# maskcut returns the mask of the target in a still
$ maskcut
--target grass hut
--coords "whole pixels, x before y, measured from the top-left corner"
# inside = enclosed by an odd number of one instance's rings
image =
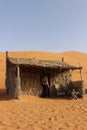
[[[24,58],[14,58],[8,57],[7,52],[6,55],[6,89],[7,93],[15,98],[19,98],[21,94],[29,94],[33,95],[42,96],[43,94],[43,89],[41,81],[41,78],[45,75],[49,76],[48,77],[49,86],[50,90],[50,97],[57,96],[57,91],[60,90],[66,90],[67,86],[69,86],[70,85],[72,81],[71,76],[71,70],[78,69],[82,69],[82,67],[77,67],[69,65],[64,62],[64,58],[62,61],[57,61],[51,60],[53,61],[43,60],[28,59]]]

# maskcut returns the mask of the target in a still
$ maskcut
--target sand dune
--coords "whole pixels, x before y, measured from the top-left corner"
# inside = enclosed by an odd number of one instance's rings
[[[6,95],[5,91],[1,89],[5,89],[5,69],[6,71],[5,65],[6,67],[5,60],[5,52],[0,52],[0,98],[0,130],[86,130],[87,128],[87,96],[83,99],[73,100],[63,99],[45,99],[33,96],[25,95],[22,96],[20,100],[10,99],[12,98],[7,95]],[[52,60],[61,60],[63,56],[64,58],[66,63],[78,66],[80,62],[83,66],[83,79],[85,82],[85,86],[87,89],[87,79],[86,81],[87,75],[87,66],[86,68],[87,62],[87,55],[86,53],[78,52],[68,52],[58,53],[38,52],[34,52],[30,51],[32,52],[11,52],[9,53],[9,57],[20,57],[37,59]],[[73,80],[77,80],[80,79],[79,71],[75,71],[74,73],[73,71]]]

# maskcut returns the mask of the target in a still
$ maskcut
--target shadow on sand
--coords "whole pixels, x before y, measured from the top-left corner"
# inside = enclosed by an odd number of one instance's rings
[[[87,89],[85,89],[85,94],[87,94]]]
[[[6,100],[10,100],[15,99],[13,98],[9,95],[7,94],[5,89],[0,89],[0,101]],[[46,99],[56,99],[56,100],[60,99],[63,100],[61,99],[66,100],[71,100],[71,97],[69,96],[60,96],[58,97],[44,97],[46,98],[41,97],[39,98]],[[87,89],[85,89],[85,94],[87,94]]]
[[[0,101],[7,100],[11,100],[12,98],[12,97],[6,94],[6,90],[4,89],[0,89]]]

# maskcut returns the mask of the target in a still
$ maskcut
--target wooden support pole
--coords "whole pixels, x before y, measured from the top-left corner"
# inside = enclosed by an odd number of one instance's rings
[[[82,65],[79,63],[79,65],[81,68],[80,67],[80,72],[81,82],[83,80],[82,71]]]
[[[19,80],[20,78],[20,69],[18,64],[17,66],[17,76]]]
[[[20,68],[18,64],[17,66],[17,74],[16,85],[15,96],[18,100],[20,97],[21,90],[20,85]]]
[[[19,59],[17,59],[17,77],[20,81],[20,68],[18,63],[19,61]]]
[[[8,73],[9,73],[8,70],[8,51],[6,51],[6,93],[9,94],[9,86]]]
[[[62,62],[64,62],[64,57],[62,57]]]
[[[6,51],[6,60],[8,57],[8,51]]]
[[[7,69],[8,62],[7,64],[8,58],[8,51],[6,51],[6,73],[8,68]]]

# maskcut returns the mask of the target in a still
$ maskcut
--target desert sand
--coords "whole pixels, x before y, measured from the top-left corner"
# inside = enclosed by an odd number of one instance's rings
[[[33,96],[27,95],[22,95],[20,100],[12,99],[10,96],[6,95],[5,88],[5,77],[6,67],[5,52],[0,52],[0,130],[86,130],[87,128],[87,97],[86,95],[84,99],[71,100],[62,98],[51,99],[41,98]],[[65,62],[72,65],[79,66],[79,63],[82,64],[83,68],[83,79],[85,82],[85,89],[87,89],[87,79],[86,81],[87,75],[87,53],[77,52],[65,52],[61,53],[41,52],[36,52],[30,51],[32,52],[9,52],[9,57],[21,57],[37,59],[52,60],[61,60],[63,56],[65,61]],[[72,73],[72,77],[73,81],[78,80],[80,80],[80,76],[79,71],[75,71]]]

